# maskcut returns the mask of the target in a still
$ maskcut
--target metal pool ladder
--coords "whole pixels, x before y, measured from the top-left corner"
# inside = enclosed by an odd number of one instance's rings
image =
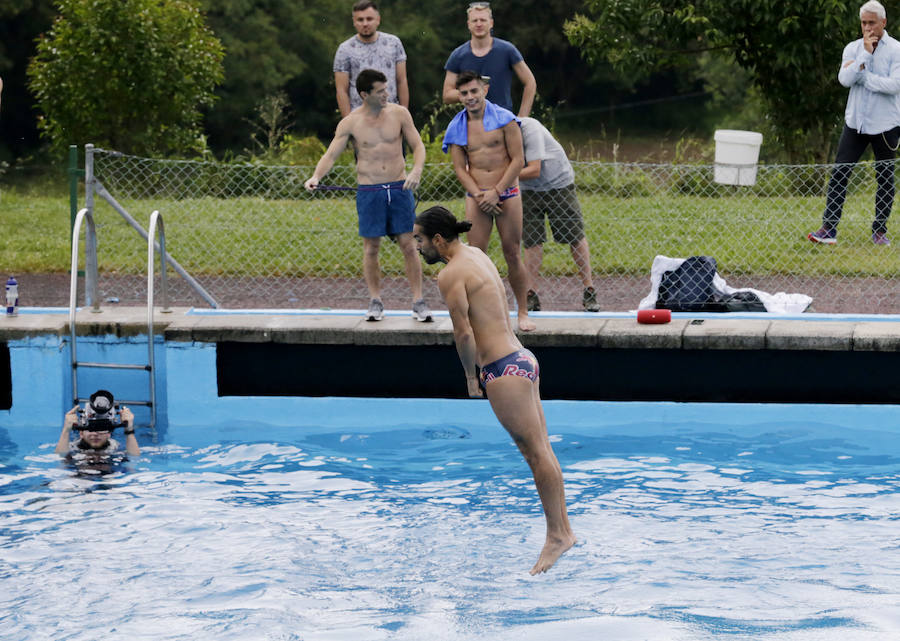
[[[150,407],[150,427],[155,429],[157,417],[153,320],[154,304],[154,251],[158,249],[161,266],[161,290],[163,313],[169,313],[166,268],[165,231],[162,217],[156,209],[151,214],[147,237],[148,241],[147,316],[148,360],[146,364],[129,364],[106,362],[89,362],[77,360],[76,312],[79,242],[80,231],[83,220],[87,220],[85,259],[85,277],[86,303],[92,306],[92,312],[99,313],[100,309],[97,287],[98,270],[96,229],[90,209],[84,208],[78,212],[73,227],[70,290],[69,320],[71,349],[73,403],[77,405],[90,399],[78,395],[78,368],[94,368],[147,371],[149,380],[149,397],[145,400],[118,400],[119,404]],[[153,240],[158,226],[160,231],[159,244]]]

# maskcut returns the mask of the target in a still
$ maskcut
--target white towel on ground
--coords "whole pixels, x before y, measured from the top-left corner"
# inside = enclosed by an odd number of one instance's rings
[[[731,294],[739,292],[752,292],[761,300],[768,312],[783,314],[792,314],[804,312],[812,302],[812,297],[804,294],[779,292],[774,295],[751,288],[731,288],[717,272],[713,280],[713,287],[722,294]],[[651,291],[639,304],[638,309],[652,309],[656,307],[658,292],[663,273],[677,269],[686,259],[682,258],[673,258],[657,255],[654,259],[651,269]]]

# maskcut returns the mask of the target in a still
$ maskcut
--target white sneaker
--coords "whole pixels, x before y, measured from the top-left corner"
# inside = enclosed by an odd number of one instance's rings
[[[424,299],[419,299],[413,303],[412,314],[413,318],[420,322],[431,322],[433,319],[432,315]]]
[[[384,311],[384,305],[380,299],[373,298],[370,302],[367,313],[366,318],[367,321],[379,321],[383,319]]]

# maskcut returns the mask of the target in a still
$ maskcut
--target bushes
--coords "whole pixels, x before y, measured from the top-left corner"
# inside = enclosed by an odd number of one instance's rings
[[[576,188],[585,192],[601,194],[621,198],[641,197],[650,195],[659,189],[654,183],[653,174],[646,169],[653,165],[641,165],[626,163],[601,163],[577,162],[572,164],[575,170],[575,180]]]
[[[192,2],[177,0],[59,0],[59,16],[49,33],[39,39],[36,54],[28,68],[29,85],[43,114],[37,124],[58,151],[75,142],[88,142],[125,152],[149,155],[187,152],[195,148],[201,132],[201,108],[212,105],[214,87],[222,81],[224,48],[205,23],[204,16]]]

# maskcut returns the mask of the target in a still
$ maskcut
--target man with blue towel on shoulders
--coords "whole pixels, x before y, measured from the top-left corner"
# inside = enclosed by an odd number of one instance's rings
[[[523,331],[531,331],[536,327],[527,314],[527,292],[531,287],[530,278],[521,257],[522,227],[522,203],[519,194],[518,176],[524,165],[524,153],[519,119],[511,112],[486,100],[489,81],[473,71],[464,71],[458,75],[455,84],[465,109],[453,118],[444,135],[442,148],[445,153],[449,150],[456,175],[466,191],[465,214],[472,227],[467,236],[468,243],[486,252],[495,220],[508,270],[509,279],[517,304],[518,328]]]

